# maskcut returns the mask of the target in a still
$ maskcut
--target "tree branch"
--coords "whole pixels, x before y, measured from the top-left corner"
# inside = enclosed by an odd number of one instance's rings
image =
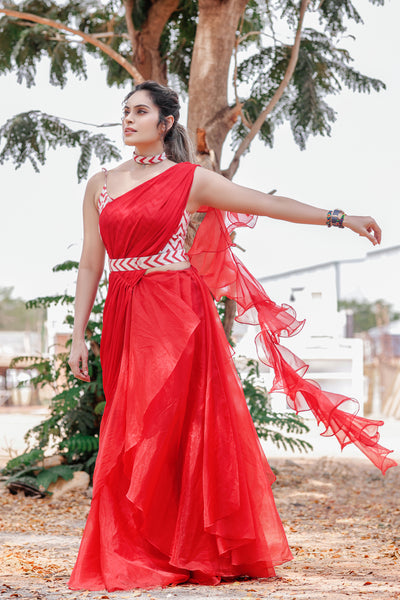
[[[154,0],[151,5],[148,11],[146,20],[142,27],[138,37],[139,48],[137,48],[138,55],[136,59],[142,67],[142,71],[148,79],[150,78],[167,85],[167,78],[166,63],[160,55],[160,40],[166,24],[171,16],[179,7],[179,0]]]
[[[306,11],[311,0],[301,0],[298,24],[295,37],[289,62],[284,76],[276,91],[268,104],[251,126],[250,130],[237,149],[231,162],[228,168],[223,171],[223,175],[231,180],[238,168],[241,157],[261,128],[268,114],[270,114],[282,96],[284,91],[289,83],[295,69],[298,59],[299,51],[301,40],[301,32]]]
[[[235,97],[235,104],[238,111],[245,126],[250,129],[251,125],[244,115],[242,108],[243,105],[239,98],[237,81],[238,65],[237,61],[238,47],[241,39],[238,35],[235,42],[234,51],[234,63],[233,82]]]
[[[119,38],[131,40],[128,34],[124,33],[118,33],[118,34],[112,31],[110,32],[94,33],[90,34],[92,37],[96,39],[101,38]]]
[[[134,0],[123,0],[123,4],[125,9],[125,19],[129,38],[131,43],[133,56],[136,54],[137,46],[136,32],[133,21],[132,17],[132,13],[134,6]]]
[[[150,41],[158,48],[163,30],[170,17],[179,7],[179,0],[155,0],[150,7],[147,20],[143,27],[143,32],[146,31]]]
[[[81,38],[87,43],[93,45],[101,50],[116,62],[122,66],[137,83],[142,82],[144,79],[140,72],[125,58],[114,50],[108,45],[102,42],[94,36],[72,28],[62,23],[36,15],[29,13],[20,12],[7,9],[0,8],[0,12],[8,16],[49,26],[49,27],[63,31],[66,31]]]

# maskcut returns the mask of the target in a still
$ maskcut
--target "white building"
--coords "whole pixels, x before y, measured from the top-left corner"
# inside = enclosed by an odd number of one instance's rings
[[[363,373],[363,342],[359,339],[346,337],[346,311],[337,312],[338,299],[352,299],[373,301],[381,299],[393,305],[394,309],[400,310],[400,244],[389,248],[374,249],[363,258],[329,262],[310,266],[260,278],[259,280],[270,297],[279,304],[289,304],[295,308],[299,320],[306,319],[305,327],[299,335],[283,340],[283,344],[292,350],[310,366],[306,377],[316,380],[322,388],[358,399],[361,413],[365,397],[365,385]],[[256,353],[253,340],[257,330],[250,326],[236,347],[236,354],[256,358]],[[285,402],[282,394],[272,399],[275,406],[280,411],[284,406]],[[273,374],[267,370],[264,376],[267,387],[271,386]]]

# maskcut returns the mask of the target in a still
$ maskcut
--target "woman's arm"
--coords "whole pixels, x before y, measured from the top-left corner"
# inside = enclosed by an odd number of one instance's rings
[[[209,206],[223,210],[241,213],[266,216],[277,219],[298,223],[308,224],[325,225],[327,217],[327,210],[311,206],[286,197],[271,195],[235,184],[218,174],[203,168],[196,168],[188,208],[190,212],[197,210],[202,206]],[[381,242],[381,231],[374,219],[370,217],[346,215],[343,222],[344,226],[349,228],[360,235],[368,238],[375,245]]]
[[[84,239],[82,253],[79,266],[76,290],[74,325],[69,363],[74,376],[85,381],[90,381],[88,370],[88,352],[85,341],[85,332],[90,313],[93,306],[99,283],[104,267],[105,249],[99,233],[98,225],[99,223],[97,207],[97,203],[99,192],[99,183],[105,178],[100,172],[89,180],[86,190],[83,205]]]

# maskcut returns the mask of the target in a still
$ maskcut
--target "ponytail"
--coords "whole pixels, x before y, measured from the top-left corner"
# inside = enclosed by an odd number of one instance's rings
[[[174,122],[173,126],[171,128],[167,133],[164,139],[164,145],[166,154],[169,159],[177,163],[182,162],[196,162],[193,146],[188,134],[186,128],[179,123]]]

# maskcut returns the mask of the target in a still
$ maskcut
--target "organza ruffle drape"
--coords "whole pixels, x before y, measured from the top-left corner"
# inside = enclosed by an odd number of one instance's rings
[[[217,300],[224,295],[237,301],[238,308],[237,321],[259,326],[260,330],[255,339],[258,355],[262,362],[273,369],[275,376],[272,391],[280,392],[286,395],[288,406],[297,412],[311,410],[318,423],[322,422],[325,428],[323,435],[334,435],[338,440],[342,448],[351,443],[355,445],[384,473],[388,468],[398,464],[387,456],[391,451],[378,444],[379,438],[378,428],[383,425],[383,421],[368,419],[357,415],[359,404],[357,400],[322,390],[316,382],[303,378],[309,366],[288,349],[281,345],[280,338],[294,335],[302,329],[303,322],[297,321],[295,311],[288,305],[278,305],[270,299],[263,288],[234,254],[232,250],[233,243],[230,236],[234,229],[241,226],[254,226],[256,217],[229,212],[224,215],[221,211],[204,207],[205,217],[199,229],[189,254],[192,262]],[[353,406],[353,413],[342,410],[342,405]]]

